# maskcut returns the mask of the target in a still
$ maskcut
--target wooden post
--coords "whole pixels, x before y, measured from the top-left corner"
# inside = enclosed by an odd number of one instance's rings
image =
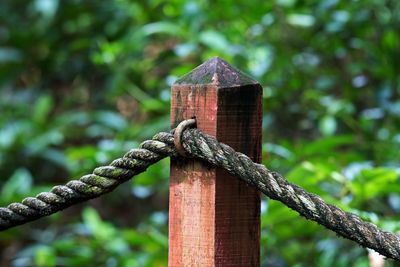
[[[217,169],[198,161],[179,157],[171,159],[171,166],[169,216],[169,267],[182,266],[259,266],[260,204],[260,196],[258,192],[221,169]],[[256,162],[260,162],[261,152],[262,96],[262,89],[260,84],[230,65],[222,59],[215,57],[201,65],[180,79],[172,86],[171,103],[171,126],[175,127],[183,120],[195,117],[197,121],[197,127],[206,133],[217,137],[219,141],[229,144],[236,150],[246,154]]]

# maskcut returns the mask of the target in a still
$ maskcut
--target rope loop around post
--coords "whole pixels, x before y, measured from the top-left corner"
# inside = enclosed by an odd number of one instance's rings
[[[400,262],[400,235],[382,230],[372,223],[364,221],[356,215],[342,210],[338,207],[327,203],[319,196],[308,192],[300,186],[291,183],[279,173],[271,171],[263,165],[255,163],[247,156],[234,150],[230,146],[219,142],[212,136],[203,133],[197,129],[187,129],[195,123],[191,120],[182,122],[181,129],[174,133],[181,138],[179,144],[183,146],[185,151],[188,155],[224,169],[272,199],[279,201],[288,207],[296,211],[302,216],[319,224],[345,238],[354,241],[364,247],[370,248],[382,255]],[[127,180],[144,171],[151,165],[168,156],[178,156],[174,135],[166,132],[156,133],[153,139],[141,143],[140,148],[131,150],[122,157],[113,161],[107,166],[96,168],[92,174],[86,175],[77,180],[70,181],[64,185],[56,186],[48,192],[43,192],[33,197],[26,198],[20,203],[12,203],[6,207],[0,207],[0,231],[35,220],[62,210],[77,203],[108,193]]]
[[[187,128],[196,127],[196,119],[192,118],[194,119],[183,120],[185,121],[180,122],[178,126],[175,128],[174,133],[174,142],[175,148],[178,154],[183,157],[188,157],[190,156],[186,151],[182,144],[182,139],[183,133]]]

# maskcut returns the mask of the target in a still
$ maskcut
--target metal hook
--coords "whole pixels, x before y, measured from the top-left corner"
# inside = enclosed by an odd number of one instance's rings
[[[184,148],[182,144],[182,137],[183,133],[187,128],[191,127],[196,126],[196,120],[194,119],[189,119],[181,122],[176,128],[174,132],[174,144],[177,151],[179,155],[180,155],[187,158],[188,154]]]

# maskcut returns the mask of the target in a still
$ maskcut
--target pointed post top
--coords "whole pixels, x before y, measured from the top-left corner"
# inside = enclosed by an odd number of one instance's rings
[[[171,168],[169,208],[169,246],[168,266],[180,267],[187,266],[260,266],[260,195],[258,191],[239,180],[231,176],[226,172],[197,160],[190,158],[172,157],[171,162]],[[214,137],[258,162],[261,160],[262,129],[262,89],[261,85],[220,58],[215,57],[196,68],[176,82],[171,89],[171,128],[175,128],[182,121],[191,118],[196,118],[196,128]]]
[[[186,84],[193,85],[203,85],[210,84],[215,85],[219,88],[235,87],[254,84],[258,84],[258,82],[246,74],[232,66],[224,60],[219,57],[213,57],[176,81],[173,85],[182,85]]]

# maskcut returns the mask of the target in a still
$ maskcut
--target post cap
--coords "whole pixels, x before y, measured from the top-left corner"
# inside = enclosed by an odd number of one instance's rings
[[[209,84],[217,86],[219,88],[237,87],[246,85],[250,85],[259,84],[258,82],[246,74],[232,66],[224,60],[219,57],[213,57],[176,81],[173,85],[207,85]]]

